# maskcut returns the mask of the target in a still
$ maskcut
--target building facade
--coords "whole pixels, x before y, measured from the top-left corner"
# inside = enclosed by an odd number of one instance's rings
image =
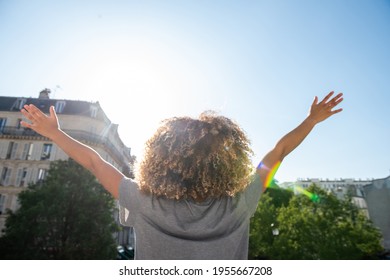
[[[124,145],[118,134],[118,125],[112,123],[102,109],[98,102],[93,102],[49,99],[50,90],[45,89],[40,93],[39,98],[9,97],[0,97],[0,234],[5,225],[6,216],[6,208],[14,211],[18,209],[18,194],[30,184],[46,178],[51,162],[57,160],[65,160],[69,157],[50,140],[20,125],[22,118],[20,111],[25,104],[33,104],[44,112],[48,114],[50,106],[55,106],[61,127],[64,131],[74,138],[92,147],[106,160],[112,164],[126,175],[131,177],[134,158],[131,154],[131,149]],[[133,244],[133,231],[129,228],[125,228],[116,234],[117,243],[121,245]],[[115,218],[119,225],[117,212]]]
[[[367,203],[365,197],[364,186],[372,183],[372,180],[365,180],[345,179],[341,178],[336,180],[312,178],[306,179],[298,179],[295,184],[307,189],[312,183],[333,194],[340,199],[343,199],[347,194],[351,196],[353,202],[356,206],[360,208],[363,213],[369,218],[369,213]]]
[[[383,235],[383,245],[387,252],[390,252],[390,176],[386,177],[387,178],[373,180],[371,184],[364,186],[364,190],[370,216],[371,219],[375,226],[377,226],[381,231]]]

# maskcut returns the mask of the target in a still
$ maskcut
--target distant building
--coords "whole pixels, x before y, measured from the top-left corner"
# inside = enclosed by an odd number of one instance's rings
[[[372,221],[381,231],[383,235],[383,245],[386,250],[390,252],[390,175],[386,178],[373,180],[371,184],[364,186],[365,198],[367,202],[369,214]]]
[[[22,118],[20,111],[25,104],[33,104],[47,114],[50,106],[55,106],[62,129],[76,139],[92,147],[106,160],[123,172],[126,176],[131,176],[134,159],[131,154],[131,149],[125,146],[118,134],[118,125],[112,123],[105,114],[98,102],[49,99],[50,90],[46,89],[40,93],[39,98],[13,97],[0,97],[0,234],[5,225],[6,216],[4,210],[9,209],[15,211],[19,208],[17,197],[19,193],[27,187],[29,183],[34,183],[45,178],[51,161],[68,159],[67,155],[50,140],[20,125]],[[125,228],[116,235],[118,244],[123,245],[133,244],[133,229]],[[115,217],[119,225],[117,213]]]
[[[312,183],[333,194],[340,199],[344,198],[347,194],[351,195],[353,203],[358,207],[364,212],[367,217],[369,217],[369,212],[367,208],[367,204],[365,199],[364,186],[372,183],[372,180],[366,180],[344,179],[340,178],[340,179],[333,180],[327,179],[310,178],[306,179],[298,179],[295,184],[307,189]]]

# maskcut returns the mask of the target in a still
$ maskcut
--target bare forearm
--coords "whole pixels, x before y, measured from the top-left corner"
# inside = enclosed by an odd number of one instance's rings
[[[312,130],[316,123],[310,120],[311,119],[306,118],[303,122],[291,131],[282,137],[277,143],[274,148],[265,155],[261,162],[258,172],[264,173],[262,175],[269,173],[269,170],[277,164],[282,162],[284,158],[302,143],[303,141]]]
[[[307,117],[301,124],[281,138],[276,145],[277,148],[281,150],[280,161],[281,161],[290,153],[296,148],[300,145],[310,132],[311,132],[315,125],[315,122],[311,120]]]
[[[96,151],[73,138],[61,130],[56,130],[50,137],[54,143],[58,145],[66,154],[77,162],[89,170],[94,173],[94,158],[100,157]]]
[[[257,172],[260,176],[261,181],[263,186],[263,191],[269,186],[271,185],[274,176],[279,166],[285,157],[301,144],[302,142],[315,126],[315,122],[314,122],[307,117],[303,122],[294,129],[282,137],[271,151],[267,153],[263,159],[258,167]]]

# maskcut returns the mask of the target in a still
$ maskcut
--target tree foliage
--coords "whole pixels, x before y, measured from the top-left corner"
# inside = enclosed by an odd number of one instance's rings
[[[314,201],[302,194],[293,195],[293,191],[280,189],[269,189],[261,198],[255,214],[251,221],[249,257],[255,259],[265,258],[270,259],[361,259],[374,258],[384,250],[381,244],[381,233],[363,213],[352,203],[350,198],[341,201],[332,194],[327,193],[320,188],[313,185],[307,190],[311,193],[317,195]]]
[[[21,206],[15,213],[9,212],[4,234],[0,239],[1,259],[114,259],[116,254],[113,236],[116,226],[112,213],[114,205],[114,200],[95,179],[92,174],[72,160],[53,162],[50,167],[49,174],[45,180],[29,186],[26,190],[20,193],[19,200]]]

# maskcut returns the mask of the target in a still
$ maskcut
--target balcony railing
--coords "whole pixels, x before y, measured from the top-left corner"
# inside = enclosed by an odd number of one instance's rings
[[[40,136],[36,132],[30,129],[26,128],[18,127],[5,126],[0,128],[0,136],[4,135],[19,136]]]

